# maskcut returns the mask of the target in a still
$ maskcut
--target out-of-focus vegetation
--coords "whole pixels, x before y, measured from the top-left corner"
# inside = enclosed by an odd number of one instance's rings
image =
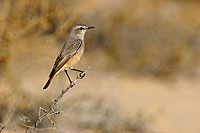
[[[0,101],[7,101],[5,102],[0,102],[0,122],[4,122],[12,111],[15,103],[18,103],[15,118],[17,119],[22,114],[29,117],[33,121],[37,115],[36,109],[40,106],[47,107],[47,103],[51,102],[51,100],[59,91],[58,89],[55,93],[55,89],[50,92],[45,92],[41,98],[41,89],[46,79],[56,57],[66,38],[67,33],[74,24],[81,23],[97,27],[96,29],[87,33],[85,38],[86,40],[86,51],[80,66],[90,65],[94,68],[93,73],[109,74],[109,72],[118,72],[130,76],[134,75],[155,77],[158,79],[170,79],[177,76],[192,76],[198,73],[200,62],[199,58],[200,54],[200,1],[196,0],[187,1],[181,0],[111,0],[104,1],[96,0],[55,0],[0,0],[0,95],[1,93]],[[141,114],[138,115],[130,120],[128,117],[123,117],[116,111],[120,108],[114,103],[106,110],[103,106],[107,103],[101,98],[92,103],[87,108],[90,113],[86,114],[82,113],[86,110],[75,106],[81,104],[81,101],[74,100],[69,102],[69,109],[73,104],[73,108],[80,117],[88,117],[82,120],[73,120],[78,119],[75,115],[73,110],[67,112],[68,118],[72,119],[77,128],[81,128],[82,123],[89,129],[98,129],[104,131],[145,131],[149,120]],[[56,89],[66,84],[63,80],[53,87]],[[89,119],[90,115],[95,117],[96,121]],[[90,88],[95,86],[97,84],[91,84]],[[84,82],[94,82],[84,80]],[[101,112],[96,114],[97,110]],[[132,89],[132,86],[127,86]],[[81,97],[86,98],[90,96]]]
[[[97,58],[103,58],[105,67],[109,67],[119,69],[126,68],[126,71],[141,74],[149,74],[155,76],[170,76],[175,74],[193,72],[199,65],[199,61],[198,57],[200,52],[199,49],[199,9],[200,3],[197,1],[173,1],[169,0],[161,1],[152,0],[132,1],[128,0],[122,1],[118,1],[113,5],[111,0],[107,2],[91,1],[64,1],[60,0],[56,1],[51,0],[43,1],[14,1],[10,0],[6,1],[2,0],[0,5],[1,7],[1,58],[1,69],[6,66],[6,61],[9,56],[9,45],[16,45],[16,41],[33,39],[40,45],[47,47],[48,43],[40,44],[40,40],[35,40],[35,38],[42,38],[50,36],[56,39],[56,43],[60,40],[62,43],[66,37],[67,31],[76,23],[85,23],[97,26],[91,37],[86,37],[89,45],[87,49],[91,56],[96,52],[104,52]],[[25,45],[31,45],[30,43]],[[95,61],[95,59],[90,60]]]

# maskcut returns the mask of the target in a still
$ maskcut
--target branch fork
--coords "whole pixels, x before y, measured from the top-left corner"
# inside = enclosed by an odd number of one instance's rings
[[[45,109],[41,107],[40,106],[38,113],[38,117],[33,126],[28,129],[28,132],[33,132],[35,129],[36,131],[39,124],[40,123],[41,123],[44,118],[48,118],[48,119],[54,127],[59,133],[61,132],[58,128],[55,123],[50,116],[52,115],[59,114],[63,112],[61,109],[62,109],[62,106],[60,110],[56,111],[55,110],[58,104],[58,103],[67,91],[75,86],[75,84],[78,80],[83,78],[87,72],[91,67],[89,65],[85,70],[78,75],[75,80],[72,81],[66,88],[62,89],[61,93],[55,98],[48,108],[49,109]],[[69,68],[72,69],[74,68]]]

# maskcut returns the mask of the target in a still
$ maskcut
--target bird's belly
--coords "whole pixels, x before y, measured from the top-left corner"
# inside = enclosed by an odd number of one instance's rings
[[[83,53],[83,48],[75,54],[65,65],[65,67],[70,67],[76,64],[80,59]]]

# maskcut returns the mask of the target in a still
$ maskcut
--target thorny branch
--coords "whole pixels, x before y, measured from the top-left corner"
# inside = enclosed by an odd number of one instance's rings
[[[31,127],[29,127],[28,132],[31,132],[35,130],[44,118],[48,118],[48,119],[51,123],[56,129],[59,132],[61,132],[57,127],[56,125],[50,117],[51,115],[55,114],[59,114],[63,111],[59,110],[61,111],[55,111],[55,107],[56,108],[58,103],[64,95],[69,89],[73,88],[75,84],[78,80],[83,78],[87,72],[91,67],[90,66],[88,67],[81,73],[77,76],[75,80],[73,80],[71,84],[67,87],[63,89],[59,95],[58,94],[57,99],[56,97],[48,108],[47,110],[41,107],[39,108],[38,117],[33,126]],[[40,112],[43,111],[43,113]]]

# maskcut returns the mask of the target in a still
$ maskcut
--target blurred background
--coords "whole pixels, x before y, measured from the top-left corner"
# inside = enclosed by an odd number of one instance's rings
[[[199,58],[200,54],[200,0],[103,0],[47,0],[43,1],[39,0],[0,0],[0,124],[8,124],[3,132],[25,132],[24,118],[29,119],[31,125],[37,118],[37,113],[40,106],[47,108],[54,98],[69,84],[66,76],[64,72],[58,75],[47,90],[42,90],[58,54],[65,41],[69,31],[74,24],[83,23],[96,28],[87,32],[85,37],[86,47],[84,55],[75,68],[83,69],[89,66],[93,67],[88,72],[83,80],[79,81],[74,88],[67,92],[59,105],[64,112],[52,118],[62,132],[71,133],[102,133],[106,132],[119,133],[200,133],[200,108],[199,104],[200,96],[200,62]],[[48,120],[43,120],[39,127],[45,130],[39,132],[56,132],[55,129],[45,129],[53,126]],[[74,79],[78,73],[70,72],[71,77]]]

